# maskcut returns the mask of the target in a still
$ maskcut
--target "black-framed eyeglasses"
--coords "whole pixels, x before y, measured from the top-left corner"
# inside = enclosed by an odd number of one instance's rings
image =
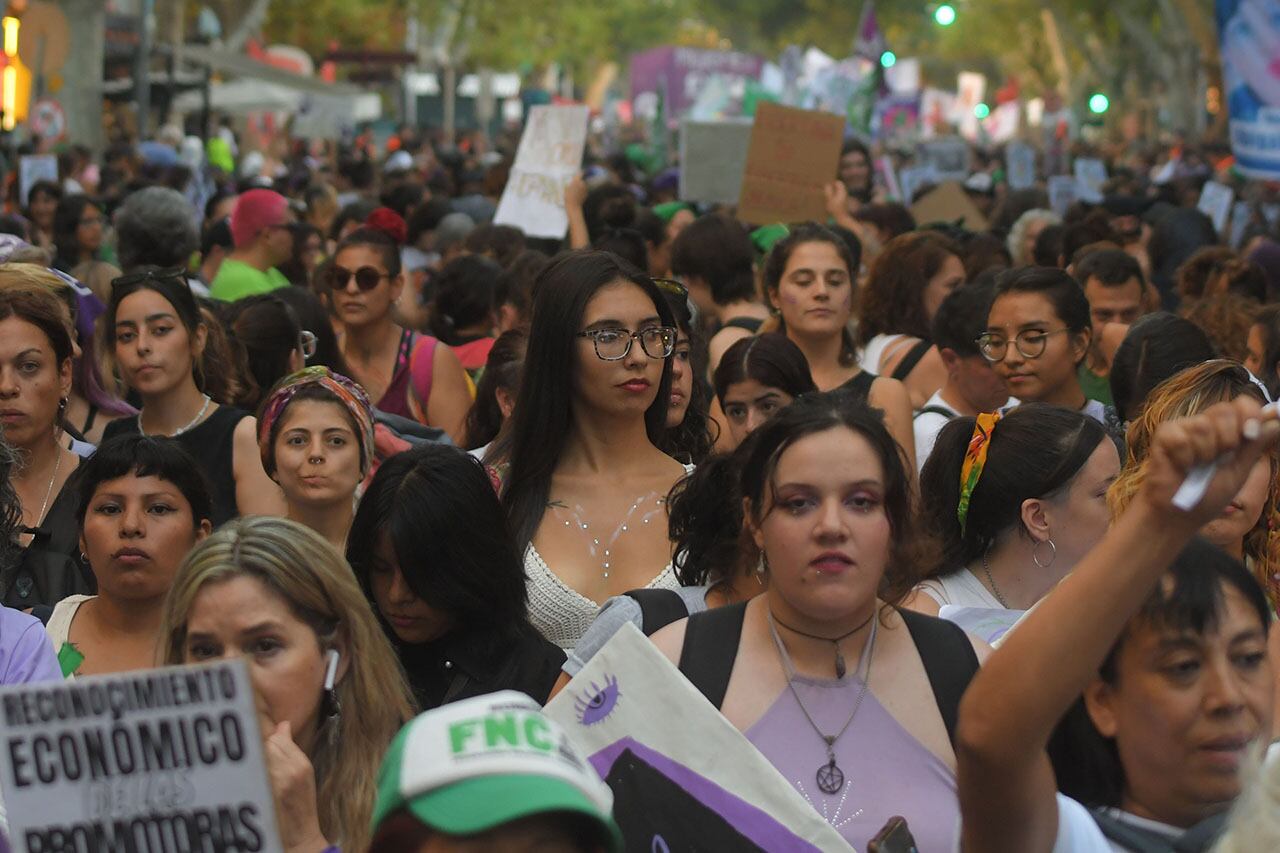
[[[330,267],[329,274],[330,281],[336,290],[344,290],[353,276],[360,291],[369,291],[373,289],[384,279],[392,278],[388,273],[384,273],[371,266],[363,266],[356,270],[352,271],[340,266],[335,265]]]
[[[673,353],[678,331],[673,327],[660,326],[645,328],[635,332],[619,328],[609,328],[585,331],[577,333],[576,337],[593,339],[595,352],[599,359],[607,361],[616,361],[624,359],[630,352],[633,341],[639,340],[642,349],[647,356],[654,359],[665,359]]]
[[[305,360],[313,357],[316,355],[318,344],[318,338],[314,333],[308,330],[301,330],[299,337],[299,348]]]
[[[149,269],[138,272],[120,276],[112,280],[111,284],[112,288],[125,287],[148,281],[165,281],[186,283],[186,270],[182,267],[171,267],[162,269]]]
[[[1051,331],[1029,329],[1018,333],[1012,341],[1019,354],[1026,359],[1036,359],[1044,354],[1049,336],[1071,331],[1065,327]],[[980,352],[989,362],[996,363],[1003,361],[1007,355],[1009,340],[1002,335],[987,332],[975,339]]]

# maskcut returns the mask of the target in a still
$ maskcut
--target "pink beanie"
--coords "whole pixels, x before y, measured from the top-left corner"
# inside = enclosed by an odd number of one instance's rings
[[[234,208],[230,220],[230,228],[234,246],[239,249],[248,246],[265,228],[284,224],[288,201],[281,194],[265,189],[252,189],[240,195]]]

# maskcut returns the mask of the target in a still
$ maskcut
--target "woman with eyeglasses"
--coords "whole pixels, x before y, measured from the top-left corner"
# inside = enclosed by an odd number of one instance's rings
[[[884,412],[886,427],[903,450],[914,471],[915,449],[910,397],[905,386],[896,379],[881,377],[859,367],[855,342],[850,331],[857,267],[847,243],[831,230],[812,222],[797,226],[773,247],[764,266],[764,288],[779,321],[779,328],[806,356],[814,384],[820,391],[842,390]]]
[[[661,451],[670,408],[672,355],[678,338],[670,307],[654,280],[609,252],[579,251],[561,256],[540,275],[537,285],[524,374],[511,423],[509,465],[503,495],[511,530],[524,557],[531,621],[546,637],[564,648],[573,648],[609,597],[640,587],[679,587],[672,566],[665,497],[674,483],[689,470]]]
[[[264,473],[257,446],[255,419],[245,411],[221,403],[216,378],[227,376],[228,366],[208,357],[210,330],[184,278],[165,271],[148,270],[115,279],[103,324],[112,342],[110,359],[121,378],[143,400],[139,415],[114,421],[105,430],[104,441],[118,435],[138,433],[175,437],[201,465],[210,484],[212,503],[211,519],[215,527],[238,515],[284,515],[286,508],[280,489]]]
[[[312,528],[342,552],[345,548],[347,536],[353,521],[357,489],[370,469],[374,452],[373,415],[366,392],[351,380],[323,367],[309,367],[286,376],[266,395],[258,414],[258,442],[264,469],[281,487],[289,510],[286,517]]]
[[[1056,268],[1030,267],[1004,273],[997,281],[995,298],[989,311],[987,329],[978,339],[979,349],[1009,385],[1009,393],[1023,402],[1045,402],[1082,412],[1106,424],[1114,418],[1114,411],[1097,401],[1087,399],[1078,379],[1078,367],[1088,353],[1092,332],[1089,304],[1079,284],[1067,273]]]
[[[404,286],[399,249],[395,239],[382,230],[365,226],[342,239],[325,274],[329,301],[342,328],[341,349],[352,378],[364,388],[377,409],[443,429],[457,445],[463,442],[465,420],[472,399],[465,371],[453,350],[432,336],[420,334],[398,324],[393,310]]]

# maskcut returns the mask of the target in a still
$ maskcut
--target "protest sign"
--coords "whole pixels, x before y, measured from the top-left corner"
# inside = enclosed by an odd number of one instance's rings
[[[1234,198],[1234,192],[1230,187],[1214,181],[1207,181],[1204,186],[1197,205],[1198,209],[1207,215],[1213,220],[1214,228],[1220,236],[1224,234],[1225,228]]]
[[[836,178],[845,120],[838,116],[762,102],[757,110],[748,151],[737,218],[747,222],[761,224],[825,219],[827,215],[823,187]]]
[[[59,684],[29,684],[0,689],[0,707],[5,743],[0,752],[0,784],[9,820],[9,838],[14,849],[31,853],[72,850],[94,853],[121,850],[157,853],[215,850],[272,853],[282,850],[264,764],[262,738],[246,664],[237,661],[82,678]]]
[[[876,158],[875,163],[876,172],[890,198],[901,200],[903,196],[901,187],[892,157],[885,155]]]
[[[1102,187],[1107,179],[1107,172],[1105,162],[1092,158],[1077,158],[1074,162],[1074,175],[1077,183],[1076,198],[1091,203],[1098,203],[1102,201]]]
[[[1216,0],[1216,13],[1221,45],[1223,84],[1223,99],[1229,111],[1230,137],[1236,168],[1249,177],[1270,180],[1280,179],[1280,76],[1276,72],[1277,45],[1280,41],[1280,0]]]
[[[1007,180],[1010,188],[1016,190],[1034,187],[1036,176],[1036,156],[1035,149],[1025,142],[1013,141],[1006,147],[1006,162]]]
[[[545,709],[615,793],[614,816],[631,850],[690,850],[838,851],[851,849],[840,835],[739,731],[726,720],[633,625],[627,623]],[[842,815],[828,816],[834,823]]]
[[[957,95],[955,120],[959,126],[962,136],[972,139],[977,135],[979,124],[975,109],[984,99],[987,82],[985,75],[977,72],[959,72],[957,79]]]
[[[25,207],[28,203],[28,197],[32,186],[39,181],[51,181],[57,184],[58,178],[57,156],[49,153],[39,155],[24,155],[19,158],[19,185],[21,204]]]
[[[937,177],[932,164],[920,166],[903,169],[899,172],[899,179],[901,191],[900,199],[905,204],[910,205],[916,194],[919,190],[933,185],[937,183]]]
[[[954,137],[931,140],[921,145],[919,155],[921,163],[932,167],[936,181],[964,181],[969,174],[970,153],[968,143],[963,139]]]
[[[682,201],[735,204],[739,199],[752,131],[752,122],[748,120],[728,120],[716,122],[703,122],[686,119],[682,124],[680,138],[680,160],[681,164],[679,196]]]
[[[1047,187],[1051,209],[1060,216],[1065,216],[1068,209],[1078,198],[1078,182],[1074,177],[1062,175],[1049,176]]]
[[[932,223],[953,223],[960,221],[965,229],[976,232],[987,231],[988,222],[959,183],[951,181],[940,184],[926,193],[911,205],[912,216],[921,226]]]
[[[682,117],[694,103],[710,78],[717,76],[723,79],[741,100],[746,82],[759,80],[764,61],[760,56],[738,52],[703,49],[688,47],[663,46],[633,55],[630,60],[630,88],[633,99],[646,92],[657,94],[664,98],[668,115]]]
[[[493,221],[497,224],[511,225],[521,228],[527,236],[557,239],[564,237],[568,227],[567,215],[564,209],[564,188],[580,168],[587,132],[588,108],[584,105],[543,105],[533,107],[519,144],[515,160]]]

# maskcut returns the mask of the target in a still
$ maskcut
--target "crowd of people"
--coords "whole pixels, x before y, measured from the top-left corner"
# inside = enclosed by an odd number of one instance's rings
[[[248,659],[284,850],[649,850],[618,830],[611,792],[542,709],[629,622],[858,850],[900,815],[919,851],[1275,850],[1278,764],[1264,755],[1280,728],[1280,633],[1269,629],[1280,605],[1280,419],[1268,405],[1280,391],[1280,232],[1252,223],[1233,249],[1193,203],[1209,169],[1114,170],[1101,202],[1052,213],[1046,191],[971,180],[965,189],[993,224],[980,233],[953,222],[921,222],[883,194],[861,142],[846,144],[823,222],[744,223],[727,207],[677,199],[669,171],[645,177],[628,158],[589,149],[583,174],[565,187],[566,238],[546,241],[492,222],[513,149],[470,136],[448,147],[404,132],[388,154],[303,147],[235,174],[119,145],[97,167],[38,184],[0,222],[0,684],[16,685],[235,658]],[[517,714],[545,743],[461,764],[444,747],[454,721]],[[1207,484],[1197,503],[1176,496],[1193,471]]]

